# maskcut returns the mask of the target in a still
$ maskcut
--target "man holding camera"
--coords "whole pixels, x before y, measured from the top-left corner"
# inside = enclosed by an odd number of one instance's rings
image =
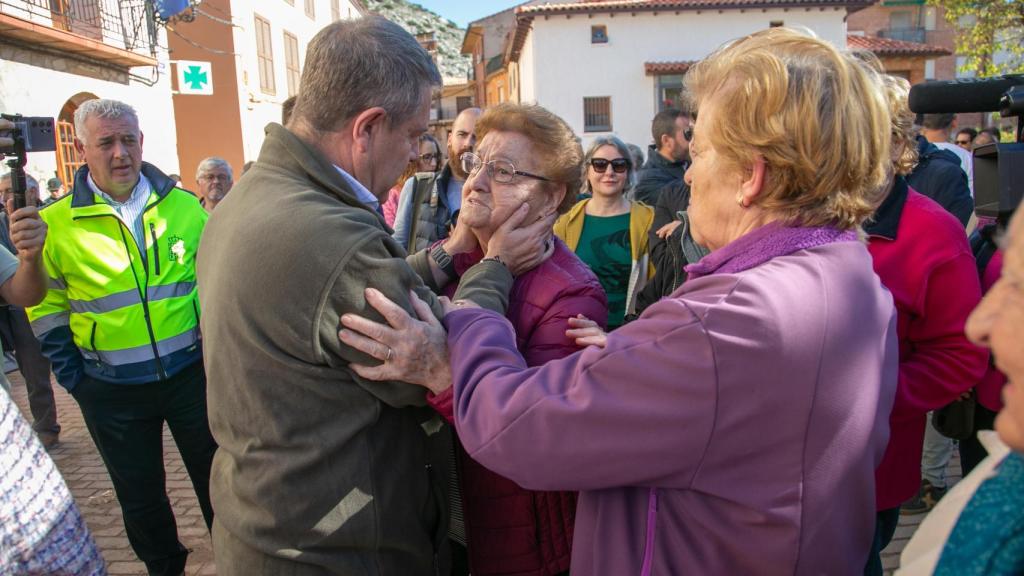
[[[207,421],[194,257],[207,216],[195,197],[142,159],[143,138],[134,109],[119,101],[103,99],[84,102],[75,113],[76,147],[87,163],[77,171],[72,193],[40,212],[52,232],[43,252],[50,289],[42,303],[28,310],[32,326],[60,384],[69,390],[78,403],[90,433],[107,468],[120,503],[129,542],[152,576],[182,574],[188,552],[178,539],[174,516],[165,489],[162,430],[166,421],[188,471],[208,527],[213,515],[209,500],[210,465],[216,448]]]

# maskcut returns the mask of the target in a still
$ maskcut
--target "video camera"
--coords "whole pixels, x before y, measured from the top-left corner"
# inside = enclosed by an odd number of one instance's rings
[[[998,111],[1002,117],[1017,117],[1016,143],[995,143],[979,146],[973,150],[975,211],[979,217],[994,218],[1004,225],[1021,202],[1024,191],[1024,75],[1007,75],[980,79],[960,79],[949,81],[930,81],[914,85],[909,92],[909,108],[917,114],[938,113],[987,112]]]
[[[26,205],[27,184],[24,169],[27,159],[27,152],[52,152],[56,150],[56,136],[54,119],[46,117],[24,117],[20,115],[0,114],[0,118],[14,123],[14,128],[6,130],[13,141],[12,145],[0,148],[0,158],[7,156],[15,156],[6,162],[11,171],[11,185],[13,194],[15,211]]]

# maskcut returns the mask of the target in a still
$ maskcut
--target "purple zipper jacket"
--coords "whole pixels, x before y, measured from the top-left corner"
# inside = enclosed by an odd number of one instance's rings
[[[768,224],[710,255],[690,269],[691,279],[669,297],[649,307],[641,317],[609,335],[606,349],[593,348],[529,369],[516,349],[515,335],[507,319],[484,310],[460,309],[445,317],[455,385],[455,422],[466,450],[476,461],[532,490],[580,490],[571,569],[574,575],[862,574],[873,534],[875,518],[874,471],[884,452],[897,375],[897,346],[893,300],[874,274],[867,249],[850,234],[822,228],[788,228]]]

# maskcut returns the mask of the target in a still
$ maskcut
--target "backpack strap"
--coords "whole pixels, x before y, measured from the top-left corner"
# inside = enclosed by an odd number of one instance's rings
[[[428,197],[431,193],[437,176],[435,173],[421,172],[414,175],[415,183],[413,190],[413,205],[410,231],[408,239],[407,253],[412,254],[415,248],[423,204],[426,203]]]

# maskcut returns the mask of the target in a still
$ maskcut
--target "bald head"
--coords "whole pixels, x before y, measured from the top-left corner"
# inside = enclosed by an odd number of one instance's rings
[[[476,123],[482,112],[480,108],[468,108],[459,113],[452,125],[452,129],[448,137],[448,164],[455,178],[459,180],[465,180],[469,177],[462,168],[461,163],[462,154],[473,151],[476,143],[475,128]]]

